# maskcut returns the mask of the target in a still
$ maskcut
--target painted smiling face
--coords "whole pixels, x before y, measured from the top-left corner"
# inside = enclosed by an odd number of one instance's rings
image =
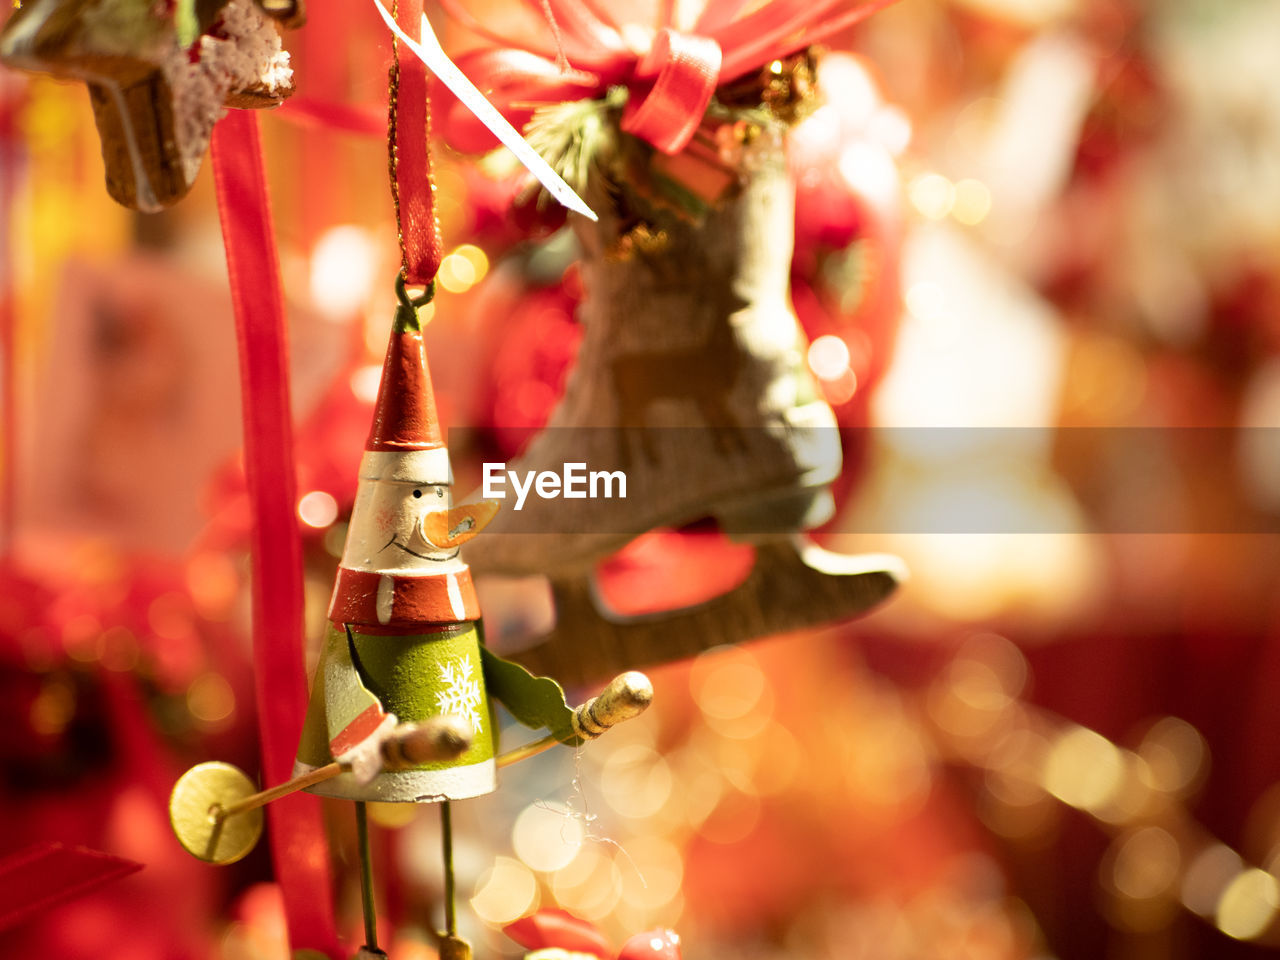
[[[365,454],[342,562],[344,567],[372,572],[407,575],[455,572],[466,568],[458,555],[460,546],[479,532],[497,512],[498,502],[490,501],[454,506],[451,502],[451,485],[444,480],[448,477],[447,459],[440,465],[439,451],[431,458],[434,469],[426,470],[420,453],[395,454],[371,452]]]

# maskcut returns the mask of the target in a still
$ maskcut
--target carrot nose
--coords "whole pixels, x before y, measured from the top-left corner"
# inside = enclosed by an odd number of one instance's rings
[[[427,541],[438,548],[450,548],[461,545],[479,533],[495,516],[500,506],[496,500],[486,500],[457,506],[449,509],[427,512],[421,520],[421,533]]]

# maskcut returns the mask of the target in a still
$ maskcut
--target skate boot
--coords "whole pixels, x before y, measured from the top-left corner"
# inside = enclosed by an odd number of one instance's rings
[[[841,471],[840,445],[833,411],[819,394],[804,363],[807,345],[789,304],[788,283],[793,231],[793,189],[787,173],[780,129],[766,130],[747,151],[740,188],[697,221],[617,187],[606,191],[597,178],[587,199],[601,215],[598,225],[573,216],[582,252],[582,274],[587,298],[579,309],[585,335],[563,398],[546,428],[507,469],[521,478],[544,472],[563,474],[566,464],[584,464],[584,472],[625,476],[625,497],[530,499],[519,509],[503,509],[487,536],[467,546],[467,561],[477,573],[562,576],[584,572],[642,532],[713,517],[730,537],[755,540],[811,528],[828,519],[834,507],[827,487]]]
[[[606,192],[597,178],[588,200],[600,214],[600,223],[574,222],[582,252],[584,341],[563,398],[547,427],[509,469],[516,477],[565,471],[568,464],[582,464],[586,472],[626,476],[626,498],[527,499],[522,509],[506,509],[489,528],[491,535],[468,546],[467,560],[478,572],[551,577],[555,627],[513,656],[528,668],[550,670],[569,684],[589,682],[613,671],[683,659],[711,647],[851,619],[886,599],[907,574],[900,560],[880,555],[853,557],[826,551],[798,535],[826,520],[834,508],[828,487],[841,471],[841,449],[833,411],[817,392],[804,363],[807,346],[789,304],[788,279],[792,253],[794,192],[786,170],[780,130],[766,128],[744,151],[739,189],[696,221],[616,186]],[[592,572],[598,562],[649,529],[681,526],[710,516],[730,538],[754,544],[754,562],[744,581],[710,600],[638,616],[622,616],[603,602]]]

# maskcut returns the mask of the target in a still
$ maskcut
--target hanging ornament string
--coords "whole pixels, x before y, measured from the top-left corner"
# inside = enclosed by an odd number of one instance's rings
[[[18,187],[18,173],[29,161],[23,139],[19,136],[27,101],[24,94],[0,118],[0,228],[4,229],[0,237],[0,459],[0,563],[7,562],[12,549],[16,528],[19,439],[18,395],[17,380],[19,365],[17,357],[18,338],[16,258],[14,254],[14,202]]]
[[[399,41],[392,37],[393,58],[389,73],[388,122],[387,126],[390,182],[402,259],[402,276],[407,284],[425,286],[433,280],[441,263],[443,248],[434,206],[434,185],[431,175],[429,148],[430,122],[426,67],[418,58],[408,57],[402,65],[399,55]],[[402,28],[416,29],[423,17],[422,0],[399,0],[392,5],[394,17]]]
[[[240,366],[246,478],[252,510],[252,611],[256,694],[265,782],[280,783],[290,777],[297,734],[302,726],[306,701],[300,542],[295,514],[296,495],[283,300],[256,115],[248,110],[232,110],[214,128],[211,154],[236,324]],[[299,793],[270,806],[268,813],[275,875],[283,893],[292,948],[311,948],[338,957],[326,840],[319,798]]]
[[[0,173],[0,219],[4,232],[0,237],[0,362],[0,471],[0,546],[0,562],[7,561],[12,547],[15,532],[17,476],[18,428],[16,378],[18,366],[16,355],[16,279],[14,275],[12,216],[12,202],[15,189],[14,169],[18,158],[18,141],[0,132]]]

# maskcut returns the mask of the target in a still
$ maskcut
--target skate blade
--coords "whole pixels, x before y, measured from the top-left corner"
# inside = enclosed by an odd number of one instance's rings
[[[524,650],[506,656],[538,675],[553,676],[565,686],[600,684],[620,672],[685,659],[715,646],[741,643],[770,636],[847,621],[866,613],[888,598],[909,575],[900,558],[885,554],[846,555],[828,551],[798,535],[757,545],[754,567],[742,583],[712,600],[673,610],[626,617],[608,609],[589,576],[551,581],[557,621],[553,629]]]

